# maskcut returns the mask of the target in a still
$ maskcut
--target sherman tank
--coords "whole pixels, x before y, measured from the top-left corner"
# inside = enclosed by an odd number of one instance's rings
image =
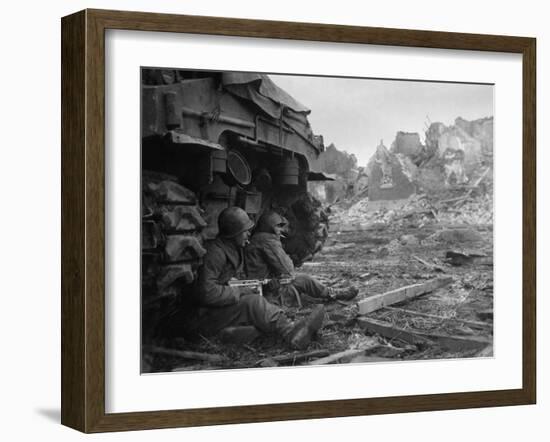
[[[205,251],[203,242],[216,236],[218,214],[228,206],[240,206],[256,221],[267,209],[275,210],[288,220],[289,227],[282,244],[297,267],[320,251],[328,235],[328,218],[319,201],[307,192],[307,181],[329,179],[318,168],[318,157],[324,149],[322,136],[314,135],[307,118],[310,111],[263,74],[220,72],[203,72],[167,69],[142,69],[141,99],[142,199],[142,296],[144,336],[150,335],[149,330],[160,321],[168,306],[180,299],[191,289]]]

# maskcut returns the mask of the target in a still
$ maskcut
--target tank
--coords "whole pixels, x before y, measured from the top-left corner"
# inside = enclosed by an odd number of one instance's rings
[[[307,118],[310,111],[274,83],[266,74],[207,72],[161,69],[142,69],[141,101],[142,197],[142,301],[145,335],[151,334],[149,329],[162,320],[162,316],[191,289],[205,253],[204,242],[217,236],[217,215],[226,207],[238,205],[255,221],[268,209],[277,211],[290,222],[283,246],[297,267],[320,251],[328,235],[328,218],[319,201],[307,192],[307,181],[328,179],[319,168],[318,157],[324,149],[322,136],[314,135]]]

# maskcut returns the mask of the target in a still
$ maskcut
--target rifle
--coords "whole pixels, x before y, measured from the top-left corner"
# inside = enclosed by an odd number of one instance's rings
[[[274,278],[270,279],[261,279],[241,280],[233,279],[228,282],[229,287],[245,287],[256,288],[261,296],[263,296],[263,286],[269,283],[270,281],[275,280],[281,285],[285,285],[289,284],[294,280],[291,278]]]

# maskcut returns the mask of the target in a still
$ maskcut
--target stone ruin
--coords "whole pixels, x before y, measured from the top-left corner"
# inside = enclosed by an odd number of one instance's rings
[[[487,177],[486,180],[492,181],[493,150],[493,117],[490,117],[469,121],[459,117],[455,120],[454,125],[448,126],[438,122],[432,123],[425,132],[425,144],[421,143],[419,133],[398,132],[389,150],[382,141],[367,164],[368,186],[368,196],[370,201],[403,199],[418,191],[436,192],[458,185],[467,185],[485,173]]]
[[[394,200],[407,198],[415,192],[414,178],[416,173],[416,167],[412,162],[409,157],[401,153],[395,153],[388,150],[382,140],[377,148],[375,153],[368,162],[366,174],[369,178],[368,187],[368,197],[370,201],[383,200]]]

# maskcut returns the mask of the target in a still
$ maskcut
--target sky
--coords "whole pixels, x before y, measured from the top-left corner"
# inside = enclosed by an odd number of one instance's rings
[[[308,117],[314,133],[324,137],[325,146],[334,143],[337,148],[355,154],[359,166],[365,166],[381,140],[389,149],[398,131],[419,133],[422,143],[427,125],[431,122],[441,122],[450,126],[458,116],[468,120],[493,116],[493,86],[488,85],[426,82],[410,81],[278,75],[270,74],[270,78],[302,104],[312,110]]]

